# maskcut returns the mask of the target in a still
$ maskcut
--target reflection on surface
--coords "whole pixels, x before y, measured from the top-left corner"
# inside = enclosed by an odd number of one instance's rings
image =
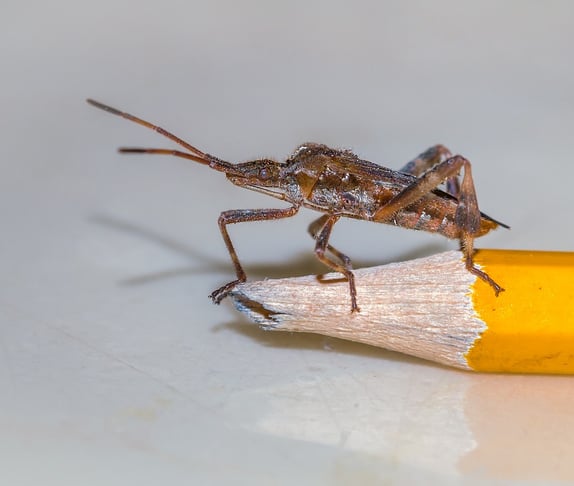
[[[454,370],[388,351],[351,342],[315,335],[261,331],[253,325],[227,326],[258,343],[255,350],[262,367],[251,372],[256,374],[259,386],[239,387],[219,412],[229,420],[239,421],[246,430],[279,440],[323,447],[336,455],[360,457],[386,471],[390,464],[398,471],[414,468],[422,474],[440,475],[442,483],[463,479],[510,482],[535,480],[537,484],[574,479],[574,376],[552,376],[479,374]]]
[[[271,436],[329,446],[341,452],[358,453],[384,464],[393,463],[397,468],[412,467],[425,471],[450,476],[457,474],[456,465],[461,456],[474,448],[475,444],[466,424],[463,407],[468,374],[431,365],[421,360],[402,361],[399,354],[394,361],[391,353],[368,347],[364,349],[380,351],[379,356],[363,357],[353,355],[347,347],[358,352],[364,348],[357,344],[328,339],[338,352],[324,353],[300,351],[299,355],[304,361],[306,372],[269,388],[254,390],[243,399],[249,403],[261,403],[254,424],[255,430]],[[381,359],[383,354],[389,356],[389,360]],[[243,407],[236,402],[235,407]]]
[[[574,476],[574,425],[574,381],[573,377],[548,376],[525,376],[475,375],[474,384],[468,388],[464,403],[464,410],[468,423],[478,446],[460,460],[459,467],[462,472],[503,479],[558,480],[572,480]]]

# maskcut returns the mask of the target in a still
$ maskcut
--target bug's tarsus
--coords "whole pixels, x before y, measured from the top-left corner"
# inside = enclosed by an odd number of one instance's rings
[[[492,287],[497,297],[502,292],[506,290],[495,282],[489,275],[478,268],[474,264],[472,258],[469,260],[467,257],[466,262],[466,267],[469,272],[475,275]]]
[[[479,269],[474,263],[473,258],[475,251],[473,247],[474,239],[473,235],[463,234],[460,240],[460,247],[465,259],[465,266],[468,271],[479,278],[492,287],[496,296],[506,290],[497,283],[485,272]]]
[[[245,278],[241,279],[237,279],[230,282],[217,289],[210,294],[209,297],[215,304],[220,304],[223,299],[239,284],[245,282]]]

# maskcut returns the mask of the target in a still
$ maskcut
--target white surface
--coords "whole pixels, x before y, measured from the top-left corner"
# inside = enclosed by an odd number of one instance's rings
[[[312,336],[266,333],[247,323],[226,304],[215,308],[205,296],[234,275],[216,226],[217,215],[223,209],[275,205],[276,201],[229,186],[222,175],[184,161],[160,157],[120,156],[113,150],[119,145],[171,146],[153,133],[87,106],[83,100],[90,96],[164,125],[200,148],[233,161],[268,155],[283,159],[299,143],[310,140],[354,149],[364,157],[396,168],[432,144],[441,142],[472,160],[481,209],[513,226],[482,239],[478,246],[573,250],[572,206],[574,109],[573,8],[569,2],[277,2],[100,1],[92,3],[59,1],[4,4],[0,18],[2,171],[1,179],[0,298],[0,472],[3,484],[283,484],[478,483],[499,479],[501,485],[532,479],[538,484],[574,480],[574,381],[571,377],[491,376],[455,371],[366,346]],[[291,220],[234,227],[231,233],[251,278],[319,272],[305,228],[314,215],[304,212]],[[358,222],[338,223],[333,241],[361,267],[456,247],[436,236]]]

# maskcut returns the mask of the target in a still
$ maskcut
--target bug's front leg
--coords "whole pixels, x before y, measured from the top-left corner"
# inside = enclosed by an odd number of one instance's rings
[[[315,221],[309,227],[309,231],[316,241],[315,252],[318,259],[332,269],[343,274],[348,280],[350,289],[351,305],[351,312],[359,312],[359,308],[357,304],[356,289],[354,277],[352,270],[350,258],[336,249],[328,243],[334,224],[340,219],[340,215],[333,215],[325,214]],[[326,249],[342,261],[339,263],[330,258],[325,253]]]
[[[461,169],[464,169],[464,174],[458,197],[458,203],[454,217],[455,223],[460,230],[459,236],[463,253],[465,257],[465,265],[468,270],[492,286],[496,294],[503,290],[493,279],[474,265],[473,260],[473,248],[474,238],[480,229],[481,218],[471,171],[471,164],[466,158],[456,155],[438,164],[420,176],[417,180],[394,197],[386,204],[380,207],[375,213],[373,219],[377,221],[390,221],[394,214],[419,200],[428,193],[434,189],[446,179],[457,176]]]
[[[211,293],[210,296],[214,303],[219,304],[224,297],[238,284],[246,281],[246,275],[240,263],[227,229],[227,225],[237,223],[253,221],[272,220],[290,217],[296,214],[299,209],[296,205],[285,209],[258,209],[236,210],[230,210],[222,212],[218,220],[218,224],[223,238],[235,268],[237,279],[230,282]]]

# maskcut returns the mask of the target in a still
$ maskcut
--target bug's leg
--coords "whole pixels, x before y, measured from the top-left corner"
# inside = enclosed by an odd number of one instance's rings
[[[273,220],[290,217],[296,214],[299,208],[296,205],[285,209],[273,209],[231,210],[222,212],[218,220],[218,224],[223,238],[235,268],[237,279],[230,282],[211,293],[210,298],[217,304],[238,284],[246,281],[246,275],[240,263],[227,229],[227,225],[244,222],[268,220]]]
[[[315,254],[320,261],[332,269],[343,274],[347,279],[349,283],[351,302],[351,312],[359,312],[359,308],[357,304],[356,291],[354,275],[350,267],[350,259],[345,255],[341,253],[337,250],[333,251],[333,247],[328,243],[334,224],[339,220],[340,215],[325,215],[310,225],[310,231],[315,229],[315,234],[314,238],[316,239]],[[327,249],[341,260],[342,264],[335,261],[327,256],[325,253]]]
[[[438,144],[428,149],[412,160],[399,170],[401,172],[407,173],[418,177],[431,168],[453,157],[449,149],[443,145]],[[446,182],[446,192],[456,197],[458,197],[460,190],[459,180],[458,175],[447,177]]]
[[[473,260],[473,254],[474,252],[473,247],[474,237],[462,233],[460,240],[461,250],[465,257],[465,265],[468,271],[481,279],[490,285],[494,290],[496,296],[498,296],[500,292],[506,290],[498,284],[486,273],[475,266]]]
[[[417,180],[394,197],[386,204],[380,207],[373,216],[374,221],[384,222],[392,220],[393,215],[402,209],[414,203],[438,186],[441,182],[450,177],[456,176],[464,167],[464,174],[458,197],[458,203],[455,215],[455,222],[460,231],[460,240],[465,259],[466,266],[469,271],[491,285],[497,295],[503,289],[486,274],[476,267],[473,262],[473,241],[480,228],[481,218],[471,171],[471,163],[459,154],[436,165],[420,176]]]
[[[312,238],[316,240],[319,232],[325,224],[330,215],[326,214],[311,223],[308,228],[308,231],[312,237]],[[352,266],[351,259],[346,255],[338,250],[334,247],[332,245],[328,244],[326,248],[329,252],[337,257],[343,264],[347,270],[352,270]]]

